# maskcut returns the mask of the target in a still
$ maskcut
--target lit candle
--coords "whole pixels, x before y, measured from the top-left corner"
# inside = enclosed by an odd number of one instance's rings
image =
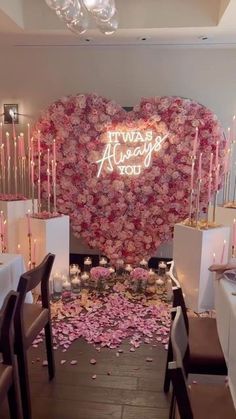
[[[91,265],[92,263],[92,261],[90,257],[87,257],[84,262],[84,265]]]
[[[36,262],[36,239],[34,239],[33,244],[32,259],[32,263],[35,264]]]
[[[30,214],[30,210],[28,210],[27,215],[27,222],[28,232],[28,236],[32,235],[31,234],[31,221]]]
[[[213,160],[213,153],[211,153],[210,158],[210,165],[209,174],[208,189],[208,204],[211,200],[211,194],[212,180],[212,176]]]
[[[4,215],[2,210],[0,213],[0,234],[3,235],[4,231]]]
[[[225,253],[226,241],[227,240],[224,240],[222,250],[221,258],[220,263],[223,264],[224,260]]]
[[[110,273],[113,274],[115,273],[115,269],[112,267],[110,267],[109,270]]]
[[[42,132],[38,131],[38,142],[37,146],[38,150],[38,212],[42,211],[41,210],[41,133]]]
[[[216,192],[218,190],[219,182],[219,176],[220,166],[219,163],[216,169],[215,180],[215,188]]]
[[[217,141],[216,143],[216,147],[215,162],[215,168],[217,168],[219,163],[219,141]]]
[[[21,247],[19,243],[17,246],[17,252],[19,255],[21,251]]]
[[[1,164],[2,180],[2,188],[4,194],[5,192],[5,185],[6,187],[5,180],[5,153],[4,144],[2,144],[1,147]]]
[[[0,126],[0,147],[1,147],[3,139],[3,125],[1,121]]]
[[[127,272],[131,272],[133,269],[131,265],[129,264],[127,264],[125,268],[125,269]]]
[[[191,172],[191,178],[190,187],[190,191],[194,190],[193,189],[194,183],[194,173],[195,163],[195,159],[192,159]]]
[[[3,228],[3,243],[5,253],[7,249],[7,227],[6,229],[7,225],[7,221],[5,220],[4,219]]]
[[[199,159],[198,174],[198,180],[201,180],[202,172],[202,153],[200,153]]]
[[[73,275],[78,274],[80,271],[79,267],[77,266],[79,265],[73,264],[71,265],[70,266],[70,274]]]
[[[54,292],[57,293],[61,293],[62,289],[62,280],[61,275],[57,272],[56,272],[53,277],[53,284]]]
[[[51,188],[50,181],[50,151],[48,147],[47,152],[47,191],[48,207],[48,212],[50,212],[50,186]]]
[[[99,262],[99,265],[104,266],[108,265],[107,264],[107,259],[103,257],[102,257]]]
[[[10,157],[10,145],[9,136],[9,132],[6,132],[6,159],[8,160]]]
[[[62,286],[64,290],[69,291],[71,290],[71,284],[66,276],[63,275],[62,278]]]
[[[81,276],[81,278],[84,282],[85,281],[89,279],[89,277],[88,273],[84,272]]]
[[[140,266],[145,266],[145,268],[148,264],[148,262],[143,258],[140,262]]]
[[[216,260],[216,255],[217,254],[213,253],[213,264],[215,264]]]
[[[151,276],[155,275],[155,273],[151,268],[148,273],[149,273],[150,277]]]
[[[236,250],[236,219],[234,219],[233,222],[233,238],[232,243],[233,241],[232,245],[233,243],[234,250]]]
[[[193,156],[195,159],[196,155],[197,148],[198,142],[198,127],[196,127],[195,136],[193,146]]]
[[[71,283],[72,285],[76,286],[80,285],[81,282],[78,276],[76,276],[72,278]]]

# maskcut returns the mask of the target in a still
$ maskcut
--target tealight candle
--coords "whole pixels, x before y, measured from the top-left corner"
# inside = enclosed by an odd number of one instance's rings
[[[78,276],[76,276],[71,280],[71,284],[74,285],[79,285],[81,281],[80,280]]]
[[[115,273],[115,270],[112,266],[111,268],[110,266],[109,271],[111,274]]]
[[[127,272],[131,272],[133,269],[131,265],[129,264],[127,264],[125,268],[125,269]]]
[[[73,275],[74,275],[80,272],[80,270],[78,266],[79,265],[73,264],[71,265],[70,266],[70,274]]]
[[[143,266],[147,266],[148,264],[148,262],[144,259],[143,258],[140,262],[140,265]]]
[[[89,277],[88,273],[84,272],[81,276],[81,279],[84,280],[88,280],[89,278]]]
[[[92,261],[90,257],[87,257],[84,262],[85,265],[91,265],[92,263]]]
[[[159,277],[156,281],[156,284],[159,285],[163,285],[164,283],[164,281],[160,278]]]
[[[149,275],[151,276],[155,275],[155,273],[151,268],[149,271]]]
[[[104,266],[108,265],[107,264],[107,259],[103,257],[102,257],[99,262],[99,265]]]
[[[62,286],[64,290],[69,291],[71,290],[71,284],[66,276],[63,275],[62,278]]]

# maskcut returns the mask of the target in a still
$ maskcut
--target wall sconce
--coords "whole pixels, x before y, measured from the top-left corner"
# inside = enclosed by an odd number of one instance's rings
[[[14,124],[18,124],[19,122],[18,104],[4,104],[4,114],[3,112],[4,118],[4,124],[12,124],[14,121]]]

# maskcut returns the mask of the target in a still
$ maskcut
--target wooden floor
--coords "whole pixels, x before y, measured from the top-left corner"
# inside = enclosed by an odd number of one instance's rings
[[[33,419],[105,419],[109,418],[116,419],[168,419],[169,399],[162,391],[166,352],[161,344],[155,347],[145,344],[134,352],[129,351],[130,345],[125,344],[121,347],[124,352],[116,356],[116,350],[102,349],[100,353],[92,346],[81,340],[73,344],[67,352],[55,351],[56,363],[56,377],[52,382],[48,382],[47,367],[42,367],[42,360],[46,359],[43,349],[43,345],[36,349],[32,348],[29,353],[31,392],[33,411]],[[6,402],[0,414],[0,419],[9,419]],[[96,365],[90,365],[90,358],[96,359]],[[71,360],[78,360],[77,365],[70,365]],[[146,357],[152,358],[153,362],[147,362]],[[61,360],[68,360],[65,364],[61,366]],[[96,374],[96,379],[91,378]]]

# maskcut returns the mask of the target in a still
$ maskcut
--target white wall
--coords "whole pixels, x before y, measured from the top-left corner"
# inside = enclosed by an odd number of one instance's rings
[[[153,46],[94,47],[89,45],[88,47],[17,47],[5,49],[0,49],[0,106],[4,103],[20,103],[20,112],[28,115],[21,120],[26,123],[34,120],[39,114],[40,110],[62,95],[96,91],[100,94],[114,99],[124,106],[133,106],[142,96],[165,95],[178,95],[194,99],[214,110],[226,128],[236,108],[236,49],[230,49],[164,48]]]

